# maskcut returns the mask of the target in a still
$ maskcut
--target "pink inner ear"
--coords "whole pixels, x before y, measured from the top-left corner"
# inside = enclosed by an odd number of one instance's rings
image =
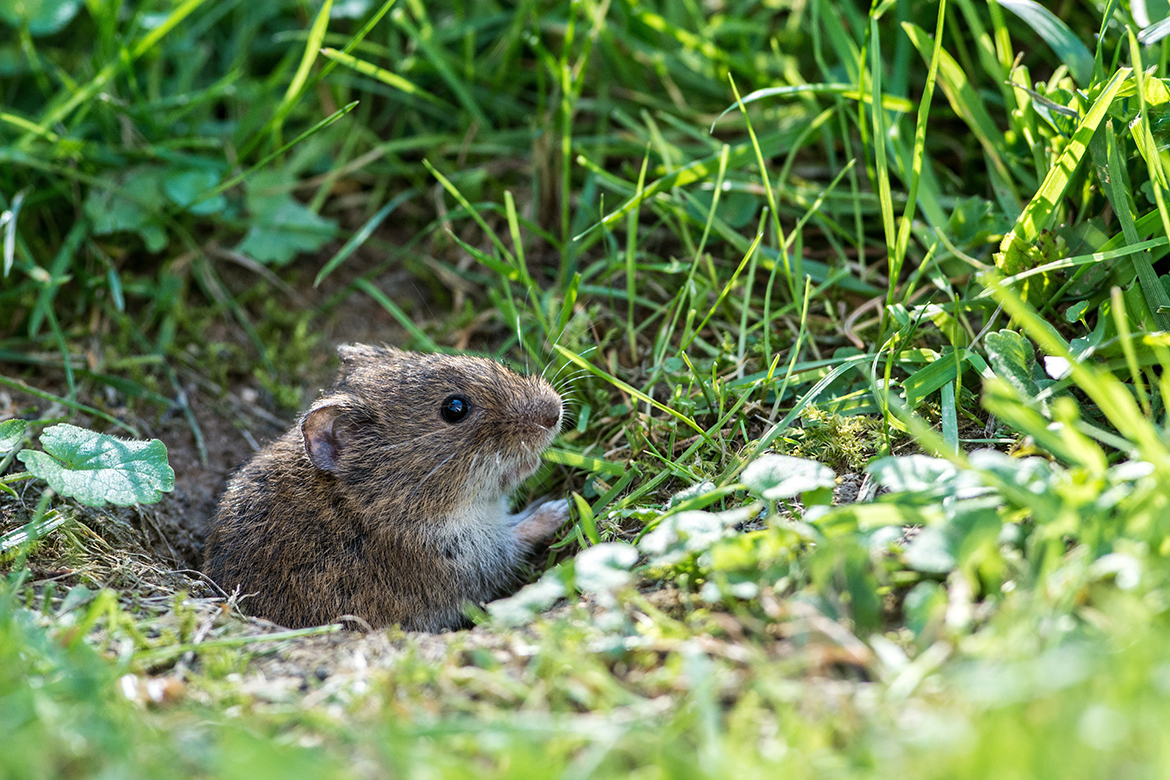
[[[306,454],[314,465],[321,470],[333,473],[337,470],[341,452],[345,443],[340,434],[345,430],[345,426],[338,424],[338,419],[342,412],[340,405],[333,403],[312,408],[304,417],[301,427]]]

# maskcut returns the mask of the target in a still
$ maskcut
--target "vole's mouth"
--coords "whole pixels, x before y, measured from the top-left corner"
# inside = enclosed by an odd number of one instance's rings
[[[503,472],[501,476],[501,488],[504,493],[509,492],[538,470],[541,462],[539,456],[530,456],[519,460],[509,465]]]

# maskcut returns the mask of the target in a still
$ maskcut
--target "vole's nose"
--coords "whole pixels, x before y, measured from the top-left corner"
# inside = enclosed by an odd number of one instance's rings
[[[537,424],[546,429],[554,430],[558,428],[560,423],[562,414],[561,405],[559,398],[555,399],[541,399],[534,409],[533,419]]]

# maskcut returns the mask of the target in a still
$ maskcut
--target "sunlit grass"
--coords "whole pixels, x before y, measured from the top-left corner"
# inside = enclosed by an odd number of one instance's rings
[[[265,688],[258,669],[285,646],[178,594],[145,607],[133,592],[34,588],[18,552],[0,594],[0,776],[209,775],[672,776],[1164,776],[1170,477],[1164,260],[1167,250],[1167,29],[1121,3],[1072,9],[1064,20],[1029,2],[882,3],[871,10],[816,0],[786,8],[583,0],[572,4],[206,3],[169,4],[65,6],[61,20],[1,13],[0,66],[11,70],[0,98],[0,355],[5,393],[56,376],[30,397],[125,427],[122,405],[147,419],[175,406],[199,436],[179,372],[254,379],[292,413],[321,323],[350,301],[370,299],[401,327],[403,347],[448,351],[462,339],[564,384],[573,415],[542,476],[544,489],[572,489],[579,520],[554,571],[489,618],[487,629],[434,644],[392,633],[372,638],[386,663]],[[830,508],[823,486],[776,496],[747,466],[772,451],[832,463],[856,476],[862,502]],[[289,311],[268,293],[307,280],[339,286],[319,309]],[[382,280],[392,266],[432,295],[434,310],[410,310]],[[176,682],[174,699],[127,701],[125,676]],[[937,458],[878,460],[922,451]],[[542,613],[562,593],[569,606]]]

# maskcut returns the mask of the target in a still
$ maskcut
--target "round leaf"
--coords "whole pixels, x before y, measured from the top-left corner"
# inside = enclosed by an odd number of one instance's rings
[[[560,569],[551,569],[536,582],[526,586],[512,596],[489,603],[486,608],[492,619],[509,626],[523,625],[535,619],[538,613],[549,608],[560,598],[565,595],[565,587],[560,575]]]
[[[937,528],[923,528],[907,545],[904,555],[906,562],[912,569],[922,572],[933,573],[946,573],[952,570],[957,563],[946,535]]]
[[[795,497],[820,488],[834,488],[836,481],[835,473],[828,467],[811,460],[781,455],[765,455],[752,462],[743,472],[742,479],[752,493],[771,501]]]
[[[582,590],[596,593],[616,591],[629,583],[631,579],[630,567],[637,561],[639,553],[633,544],[615,542],[595,545],[582,551],[577,557],[575,563],[575,583]]]
[[[45,480],[59,494],[72,497],[87,505],[153,503],[159,500],[162,492],[168,492],[174,489],[174,472],[168,464],[165,445],[157,439],[148,442],[123,440],[67,424],[58,424],[45,429],[40,438],[44,452],[26,449],[17,455],[32,474]]]
[[[194,168],[168,173],[163,181],[163,188],[168,198],[181,207],[188,207],[192,214],[204,215],[223,211],[227,204],[226,198],[221,194],[196,203],[196,199],[200,197],[207,191],[219,184],[220,177],[218,171],[208,168]]]
[[[664,519],[652,530],[644,535],[639,542],[639,548],[649,556],[653,565],[667,565],[677,563],[690,554],[704,552],[720,539],[728,534],[728,524],[720,515],[703,511],[684,511]]]
[[[958,469],[948,461],[924,455],[893,456],[882,458],[870,464],[866,470],[882,485],[894,493],[930,491],[954,481],[958,473]]]

